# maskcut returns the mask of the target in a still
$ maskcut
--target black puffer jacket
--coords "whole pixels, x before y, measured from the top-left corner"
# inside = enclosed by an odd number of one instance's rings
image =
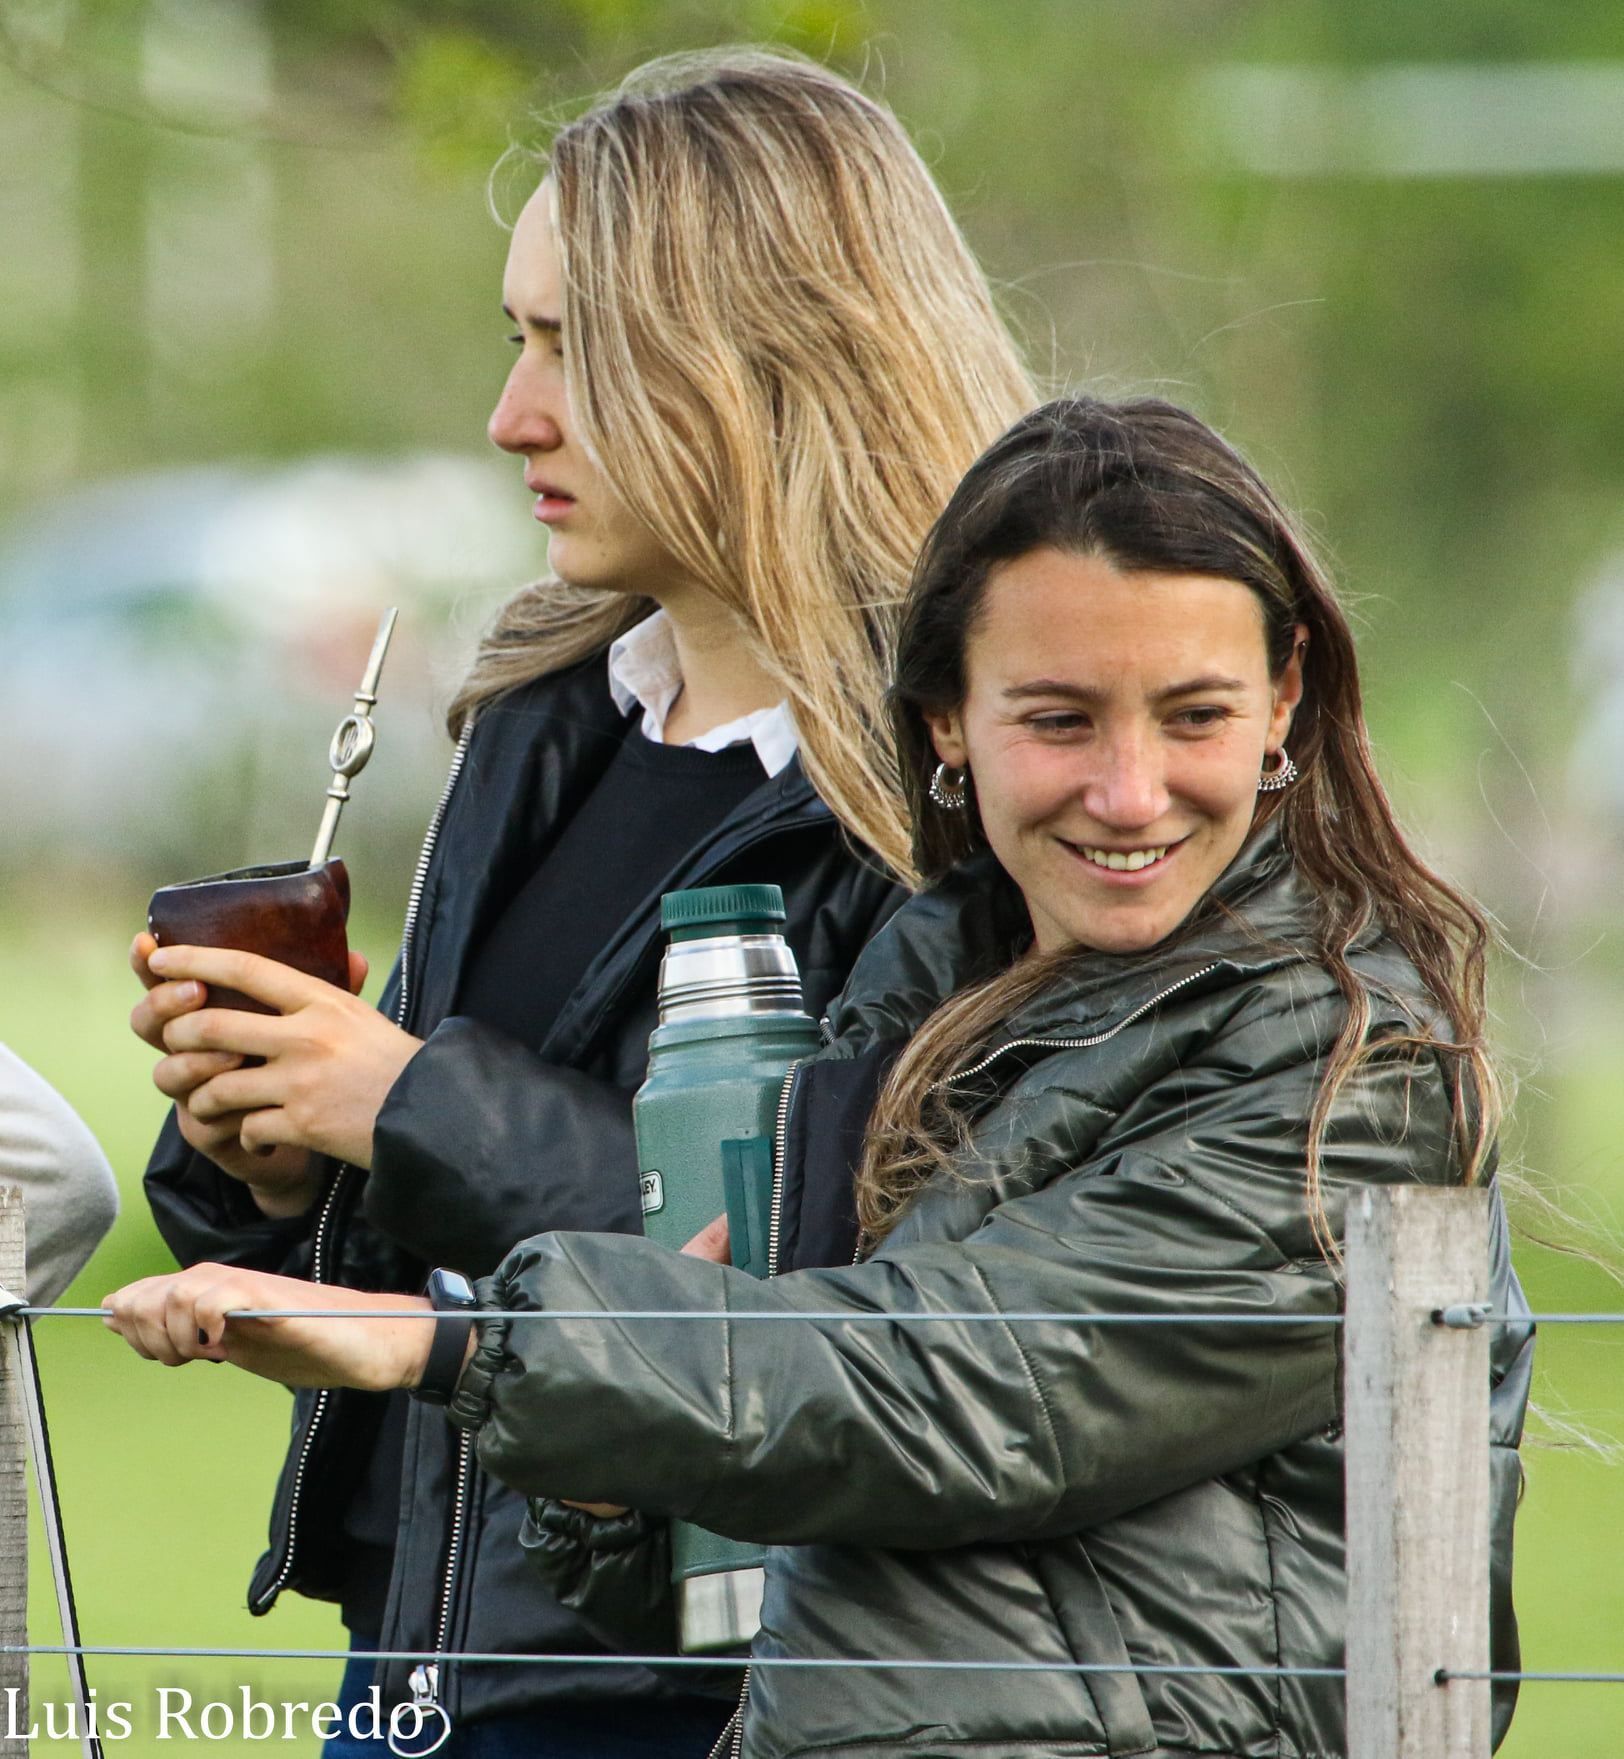
[[[161,1231],[182,1264],[214,1259],[367,1288],[417,1291],[435,1263],[485,1274],[516,1240],[550,1228],[642,1233],[630,1104],[645,1070],[659,955],[658,892],[693,885],[767,881],[781,885],[809,1007],[821,1012],[846,979],[858,951],[904,894],[856,855],[795,762],[762,785],[675,868],[595,957],[540,1048],[450,1012],[472,948],[614,756],[628,724],[609,696],[601,657],[529,685],[488,708],[459,750],[415,883],[401,955],[380,1007],[425,1041],[378,1116],[372,1171],[332,1166],[324,1200],[307,1216],[283,1223],[264,1219],[239,1184],[187,1148],[170,1118],[147,1172],[147,1191]],[[516,1542],[524,1502],[474,1469],[471,1448],[434,1410],[413,1406],[408,1422],[395,1567],[380,1647],[411,1651],[581,1652],[598,1646],[526,1567]],[[343,1522],[369,1458],[385,1401],[372,1394],[326,1392],[298,1394],[291,1449],[273,1509],[269,1547],[250,1584],[250,1610],[267,1612],[283,1588],[338,1599],[352,1560]],[[440,1700],[457,1721],[510,1712],[552,1699],[665,1694],[670,1689],[639,1668],[485,1665],[440,1669]],[[407,1662],[379,1668],[387,1703],[407,1698]]]
[[[535,1496],[625,1503],[644,1513],[605,1523],[538,1501],[525,1542],[545,1574],[603,1626],[650,1638],[651,1622],[623,1623],[622,1584],[654,1579],[659,1516],[676,1515],[771,1548],[759,1655],[1127,1663],[1124,1673],[877,1672],[753,1671],[739,1745],[747,1758],[958,1754],[1332,1759],[1346,1750],[1339,1680],[1156,1675],[1132,1665],[1339,1666],[1345,1607],[1338,1342],[1339,1281],[1315,1243],[1303,1186],[1307,1120],[1345,1005],[1311,945],[1311,902],[1267,831],[1219,883],[1224,902],[1153,959],[1082,955],[1062,982],[1004,1023],[961,1175],[936,1177],[870,1260],[838,1270],[793,1270],[766,1283],[638,1241],[554,1234],[523,1243],[482,1290],[493,1307],[571,1310],[645,1305],[715,1312],[761,1307],[821,1316],[820,1324],[488,1321],[457,1398],[487,1469]],[[1349,1081],[1325,1134],[1322,1189],[1332,1228],[1361,1184],[1457,1181],[1446,1077],[1436,1056],[1395,1042],[1433,1014],[1412,968],[1392,944],[1372,935],[1354,961],[1373,991],[1374,1035],[1396,1040]],[[911,1032],[936,1002],[998,964],[998,891],[986,864],[907,904],[867,950],[835,1015],[837,1042],[804,1066],[799,1092]],[[1492,1441],[1495,1667],[1517,1665],[1508,1580],[1520,1432],[1531,1367],[1531,1327],[1511,1326],[1493,1345]],[[1045,1325],[1042,1321],[841,1324],[842,1315],[886,1313],[1184,1312],[1300,1315],[1302,1327]],[[1493,1301],[1525,1313],[1496,1214]]]

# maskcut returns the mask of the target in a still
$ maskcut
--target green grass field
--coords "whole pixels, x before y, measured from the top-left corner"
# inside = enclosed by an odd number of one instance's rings
[[[288,1596],[268,1619],[248,1617],[244,1585],[258,1552],[287,1424],[287,1395],[236,1371],[198,1365],[176,1373],[140,1361],[92,1319],[42,1322],[38,1335],[85,1637],[88,1643],[340,1648],[344,1637],[333,1609]],[[170,1267],[140,1198],[140,1171],[164,1106],[148,1082],[150,1057],[125,1028],[134,988],[122,961],[140,901],[123,923],[96,909],[22,916],[0,923],[0,1037],[45,1073],[77,1105],[108,1148],[125,1192],[125,1213],[68,1299],[88,1304],[129,1278]],[[1517,1585],[1529,1668],[1624,1668],[1624,1467],[1553,1447],[1532,1447],[1518,1538]],[[304,1661],[94,1661],[91,1676],[101,1702],[131,1701],[136,1732],[123,1750],[152,1751],[158,1687],[182,1687],[198,1706],[212,1700],[240,1706],[245,1685],[258,1701],[317,1703],[337,1689],[338,1664]],[[1563,1164],[1581,1169],[1603,1198],[1624,1167],[1624,1083],[1616,1078],[1624,1043],[1584,1068],[1545,1078]],[[1624,1332],[1548,1328],[1540,1343],[1540,1403],[1607,1435],[1624,1436]],[[1614,1759],[1624,1687],[1530,1686],[1504,1753],[1514,1759]],[[1519,1256],[1535,1308],[1624,1308],[1624,1294],[1590,1268],[1530,1247]],[[35,1641],[59,1640],[43,1554],[32,1557],[32,1628]],[[48,1660],[35,1668],[35,1701],[64,1701],[65,1673]],[[379,973],[388,966],[388,929],[357,933]],[[284,1741],[279,1710],[276,1752],[315,1754],[306,1712],[302,1740]],[[230,1738],[209,1743],[222,1756],[261,1751],[259,1743]],[[40,1739],[36,1752],[69,1755],[75,1744]]]

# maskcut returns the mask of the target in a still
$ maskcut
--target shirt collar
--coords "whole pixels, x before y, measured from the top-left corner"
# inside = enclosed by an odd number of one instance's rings
[[[609,689],[617,706],[624,714],[642,708],[641,732],[653,742],[662,742],[665,723],[684,683],[669,616],[659,609],[614,640],[607,655]],[[787,700],[709,729],[684,743],[689,747],[712,752],[747,742],[752,743],[768,777],[777,775],[798,752],[798,738]]]

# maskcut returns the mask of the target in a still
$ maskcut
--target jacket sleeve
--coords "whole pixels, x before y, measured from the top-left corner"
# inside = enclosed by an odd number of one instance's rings
[[[598,1517],[547,1499],[533,1500],[519,1534],[520,1543],[533,1567],[563,1605],[580,1615],[600,1639],[623,1654],[675,1654],[677,1647],[675,1599],[670,1578],[671,1560],[668,1523],[633,1509],[614,1517]]]
[[[516,1240],[548,1230],[642,1233],[630,1093],[604,1080],[546,1062],[523,1044],[490,1026],[461,1016],[444,1021],[407,1065],[378,1113],[372,1163],[362,1202],[364,1216],[376,1229],[423,1260],[479,1277],[491,1272]]]
[[[1120,1121],[1103,1152],[1020,1191],[1046,1156],[1064,1150],[1063,1109],[1046,1093],[1030,1094],[1014,1130],[1026,1165],[1009,1156],[956,1182],[970,1195],[977,1180],[1014,1190],[961,1239],[894,1244],[849,1270],[795,1272],[765,1283],[643,1241],[552,1235],[524,1242],[503,1264],[492,1293],[504,1308],[565,1311],[668,1309],[717,1317],[689,1322],[567,1318],[489,1322],[459,1409],[478,1425],[481,1462],[523,1491],[680,1516],[742,1541],[934,1548],[1071,1533],[1264,1456],[1333,1422],[1338,1412],[1338,1282],[1322,1257],[1300,1253],[1308,1225],[1280,1239],[1248,1187],[1274,1182],[1277,1214],[1301,1211],[1303,1128],[1320,1067],[1312,1058],[1255,1080],[1178,1078],[1182,1104],[1147,1107],[1160,1129]],[[1324,1184],[1333,1229],[1350,1182],[1416,1178],[1440,1128],[1441,1082],[1377,1061],[1346,1087],[1326,1144]],[[1112,1325],[1016,1315],[1144,1313],[1169,1323]],[[1387,1082],[1423,1089],[1396,1110]],[[887,1315],[942,1314],[932,1323],[886,1324]],[[744,1310],[783,1314],[773,1321],[728,1317]],[[1256,1315],[1302,1323],[1223,1324]]]

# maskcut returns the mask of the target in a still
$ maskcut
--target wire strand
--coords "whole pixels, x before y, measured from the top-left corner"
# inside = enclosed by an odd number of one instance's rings
[[[1346,1668],[1300,1666],[1248,1667],[1213,1664],[1147,1664],[1095,1662],[972,1661],[907,1658],[622,1655],[616,1654],[519,1654],[503,1652],[425,1652],[420,1650],[366,1651],[367,1659],[395,1661],[707,1668],[732,1665],[759,1668],[931,1671],[935,1670],[1289,1678],[1345,1678]],[[31,1644],[0,1646],[0,1654],[71,1655],[138,1658],[305,1659],[349,1662],[358,1652],[343,1650]]]
[[[1227,1313],[884,1312],[848,1312],[808,1310],[591,1310],[470,1309],[467,1316],[479,1320],[551,1320],[676,1321],[688,1320],[825,1321],[840,1323],[973,1323],[1060,1322],[1098,1324],[1342,1325],[1344,1314],[1311,1315]],[[291,1309],[228,1309],[228,1319],[341,1318],[382,1319],[438,1319],[447,1315],[427,1308],[379,1310]],[[1624,1313],[1491,1313],[1482,1316],[1482,1324],[1624,1324]],[[112,1310],[100,1307],[29,1307],[0,1311],[0,1318],[112,1317]]]
[[[496,1309],[449,1315],[481,1320],[549,1320],[678,1321],[684,1320],[821,1321],[836,1323],[971,1323],[1064,1322],[1109,1325],[1122,1324],[1341,1325],[1343,1315],[1180,1313],[928,1312],[911,1313],[798,1310],[526,1310]],[[231,1319],[345,1318],[438,1320],[448,1314],[424,1308],[396,1310],[312,1309],[231,1309],[225,1315]],[[53,1308],[13,1309],[24,1317],[113,1317],[109,1308]]]

